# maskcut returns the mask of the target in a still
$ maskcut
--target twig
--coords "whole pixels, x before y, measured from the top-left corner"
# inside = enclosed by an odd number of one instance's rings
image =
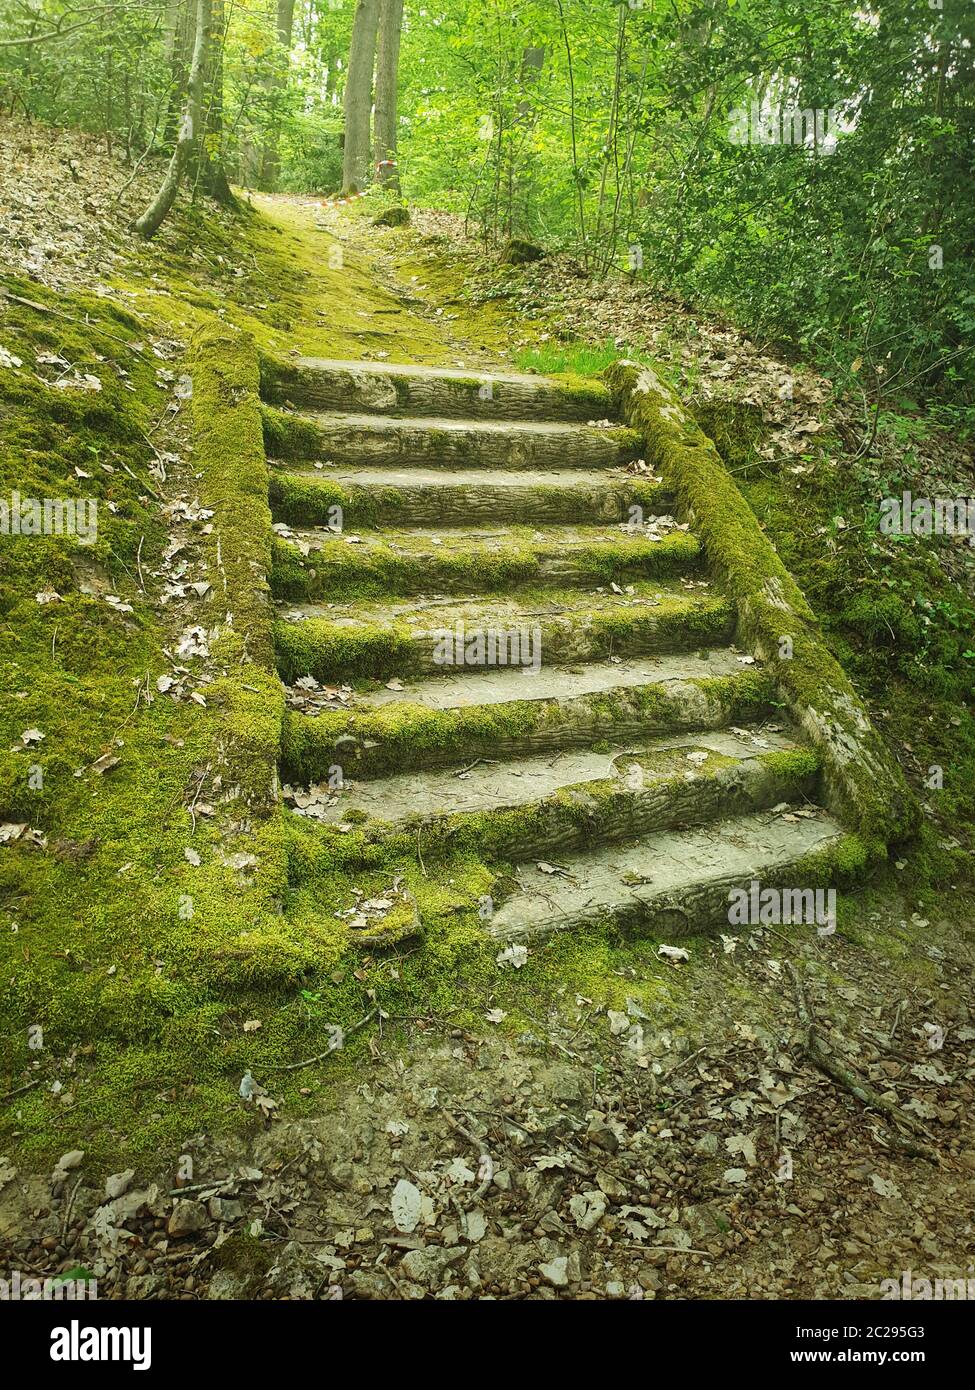
[[[312,1065],[329,1057],[338,1048],[330,1048],[324,1052],[308,1059],[291,1064],[282,1064],[262,1067],[263,1071],[293,1071]],[[349,1028],[343,1031],[343,1039],[353,1035],[368,1025],[379,1011],[378,1006]]]
[[[161,501],[165,500],[162,495],[153,488],[152,484],[145,482],[138,477],[127,464],[123,461],[122,466],[125,472],[141,487],[145,487],[157,500]]]
[[[191,819],[191,835],[195,835],[196,824],[195,807],[204,783],[211,769],[212,764],[208,763],[198,779],[196,790],[189,808],[189,812]]]
[[[38,1078],[8,1092],[0,1097],[0,1104],[39,1085],[42,1084],[43,1078]]]
[[[890,1134],[891,1143],[906,1152],[934,1163],[940,1163],[933,1137],[923,1124],[896,1103],[888,1101],[867,1082],[842,1065],[828,1050],[816,1032],[816,1026],[808,1008],[798,973],[791,962],[786,962],[795,990],[798,1017],[805,1033],[803,1045],[807,1057],[822,1071],[866,1106],[877,1110],[894,1122],[929,1140],[929,1144],[916,1143],[898,1134]]]
[[[898,1000],[894,1019],[889,1036],[889,1041],[892,1043],[900,1021],[902,1010],[903,1000]]]
[[[667,1083],[680,1071],[687,1066],[705,1051],[703,1047],[689,1055],[670,1069],[661,1078],[661,1083]]]
[[[73,1207],[76,1195],[83,1181],[83,1177],[79,1177],[72,1191],[68,1200],[62,1225],[62,1241],[65,1238],[68,1228]]]

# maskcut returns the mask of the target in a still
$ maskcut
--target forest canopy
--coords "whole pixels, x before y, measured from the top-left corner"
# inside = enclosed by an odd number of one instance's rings
[[[829,0],[502,0],[439,0],[403,6],[395,0],[134,0],[118,5],[76,0],[8,0],[0,19],[0,97],[7,111],[37,121],[83,127],[124,149],[131,161],[175,157],[192,68],[195,27],[205,8],[209,44],[199,97],[202,137],[187,165],[193,195],[231,198],[230,185],[328,195],[386,182],[407,200],[456,212],[492,248],[514,237],[572,253],[590,274],[625,273],[733,318],[754,335],[793,343],[835,373],[860,376],[882,391],[970,397],[972,328],[975,318],[972,47],[975,11],[968,0],[892,0],[859,9]]]

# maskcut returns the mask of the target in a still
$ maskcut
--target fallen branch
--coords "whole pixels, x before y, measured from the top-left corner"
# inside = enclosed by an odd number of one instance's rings
[[[929,1143],[917,1143],[899,1134],[890,1134],[890,1140],[894,1146],[909,1154],[937,1164],[940,1160],[933,1137],[921,1122],[897,1104],[886,1099],[871,1085],[842,1064],[828,1049],[816,1031],[816,1025],[807,1005],[798,972],[791,962],[786,962],[787,968],[792,978],[796,996],[797,1012],[804,1031],[803,1048],[806,1055],[813,1064],[867,1107],[878,1110],[896,1124],[902,1125],[915,1134],[922,1135]]]

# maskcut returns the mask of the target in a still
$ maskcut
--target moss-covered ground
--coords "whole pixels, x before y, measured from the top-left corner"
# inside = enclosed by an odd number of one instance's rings
[[[315,210],[284,200],[258,200],[230,221],[183,209],[164,242],[134,247],[106,296],[50,293],[27,281],[3,279],[0,341],[23,365],[0,368],[0,495],[96,497],[98,541],[5,536],[0,543],[0,822],[30,828],[0,848],[1,1147],[30,1166],[82,1147],[101,1170],[172,1163],[193,1134],[257,1128],[264,1122],[237,1095],[245,1069],[268,1088],[286,1117],[320,1112],[369,1042],[365,1031],[321,1065],[284,1069],[328,1050],[334,1024],[346,1028],[379,1008],[389,1029],[432,1016],[479,1028],[486,1005],[506,1011],[505,1029],[527,1029],[575,994],[617,1008],[628,998],[673,1014],[676,989],[693,999],[694,969],[676,980],[651,941],[626,941],[608,927],[557,938],[533,951],[523,969],[500,971],[480,929],[477,901],[496,890],[495,876],[461,840],[423,862],[404,844],[333,853],[310,825],[280,809],[271,792],[283,718],[281,691],[268,662],[266,607],[258,591],[249,610],[245,569],[270,557],[270,533],[243,502],[260,482],[261,461],[248,453],[261,420],[251,378],[257,352],[456,363],[462,340],[476,353],[500,354],[512,333],[504,304],[465,304],[457,272],[409,238],[395,254],[391,281],[379,285],[350,238],[341,245],[315,226]],[[892,717],[925,756],[939,754],[951,773],[944,794],[959,813],[970,805],[973,732],[948,648],[937,650],[940,689],[900,681]],[[216,530],[197,522],[186,536],[191,571],[212,587],[190,618],[212,635],[207,660],[172,656],[188,614],[159,604],[170,534],[160,503],[178,494],[215,512]],[[344,913],[360,897],[383,893],[397,880],[420,911],[422,936],[384,950],[355,944]],[[827,606],[829,583],[782,490],[757,488],[749,497],[812,600]],[[834,626],[840,656],[877,688],[884,658],[841,645],[856,612],[853,593]],[[907,925],[875,945],[913,980],[922,966],[920,932]],[[209,433],[209,406],[231,407],[242,435]],[[156,682],[177,664],[186,666],[186,699],[169,699]],[[174,409],[173,379],[193,368],[195,398]],[[101,390],[58,384],[73,374],[97,376]],[[904,603],[901,579],[874,596]],[[856,931],[857,907],[846,906],[840,928]],[[836,500],[826,493],[812,503],[826,515]],[[449,334],[429,305],[448,308]],[[158,453],[180,456],[160,475]],[[427,299],[411,303],[418,280]]]

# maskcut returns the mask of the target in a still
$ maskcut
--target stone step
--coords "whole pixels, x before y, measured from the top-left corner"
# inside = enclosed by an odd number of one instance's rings
[[[517,471],[620,467],[641,457],[644,448],[639,433],[623,426],[599,428],[577,423],[515,421],[509,423],[433,417],[406,418],[364,414],[324,413],[292,415],[266,410],[264,421],[265,441],[269,453],[281,459],[326,460],[341,467],[508,469]]]
[[[674,495],[660,485],[622,472],[599,472],[594,470],[524,471],[405,469],[301,469],[272,464],[269,492],[274,519],[296,526],[337,526],[345,530],[361,527],[420,526],[473,527],[505,522],[533,525],[631,521],[634,508],[641,509],[635,520],[673,512]]]
[[[613,743],[619,745],[653,737],[778,721],[773,712],[774,684],[759,668],[742,666],[740,653],[725,647],[706,654],[686,653],[599,662],[570,667],[546,666],[530,679],[514,668],[480,669],[394,683],[403,688],[343,689],[337,686],[289,689],[282,748],[285,779],[300,785],[327,780],[330,767],[341,766],[346,777],[363,777],[470,763],[480,759],[507,760]]]
[[[262,364],[261,394],[269,402],[332,411],[411,416],[434,416],[463,419],[591,421],[603,419],[613,414],[612,395],[602,383],[576,377],[550,378],[532,374],[299,357],[287,361],[266,359]]]
[[[492,596],[404,598],[397,602],[364,600],[280,607],[275,631],[278,667],[286,682],[308,674],[320,681],[394,678],[476,666],[522,668],[522,679],[528,684],[543,666],[672,651],[689,651],[727,644],[736,624],[731,603],[701,580],[665,581],[639,580],[624,591],[548,588]]]
[[[651,832],[706,823],[719,818],[811,799],[817,791],[818,758],[781,733],[755,728],[671,736],[611,751],[573,750],[537,755],[512,763],[485,759],[468,767],[405,773],[367,781],[337,779],[307,788],[285,788],[285,801],[340,837],[355,829],[353,854],[366,855],[374,842],[404,836],[404,851],[415,847],[418,834],[426,859],[449,848],[469,847],[488,857],[512,860],[550,858],[597,844],[632,839]]]
[[[470,531],[426,529],[341,534],[324,529],[291,529],[279,522],[273,552],[271,586],[274,596],[291,602],[433,591],[445,593],[484,592],[540,582],[622,586],[639,577],[667,578],[698,573],[701,557],[699,542],[687,530],[667,529],[666,521],[661,529],[654,525],[634,533],[624,523],[599,527],[551,527],[541,532],[529,527],[498,526]]]
[[[486,918],[483,929],[498,942],[526,942],[608,920],[623,928],[658,937],[666,944],[712,928],[732,934],[741,928],[729,923],[729,892],[757,881],[763,886],[813,890],[829,882],[833,863],[846,838],[837,823],[822,809],[810,817],[765,810],[748,815],[730,817],[698,828],[662,831],[623,845],[595,846],[583,853],[566,856],[545,869],[528,862],[517,867],[510,881],[513,891]]]

